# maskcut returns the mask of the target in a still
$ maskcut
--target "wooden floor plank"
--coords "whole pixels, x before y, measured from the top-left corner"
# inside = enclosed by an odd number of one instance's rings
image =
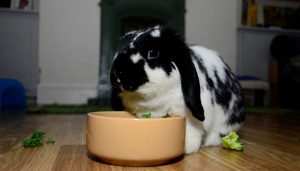
[[[288,153],[298,155],[300,156],[300,151],[299,144],[300,144],[299,140],[300,137],[288,137],[281,134],[275,133],[277,132],[271,133],[262,131],[258,131],[254,129],[246,128],[244,128],[241,132],[246,135],[244,139],[250,142],[257,142],[257,144],[266,146],[275,150],[277,150]]]
[[[239,133],[245,143],[245,150],[241,152],[225,149],[221,147],[211,147],[203,148],[197,153],[191,155],[187,155],[179,161],[167,165],[152,167],[124,167],[111,165],[102,163],[87,155],[85,144],[86,126],[86,115],[31,115],[21,120],[0,125],[0,170],[26,170],[30,171],[35,170],[95,170],[121,171],[126,170],[130,171],[134,170],[138,171],[177,170],[256,170],[300,170],[300,116],[288,117],[264,115],[249,115],[244,126]],[[23,148],[20,142],[22,138],[29,136],[32,131],[37,129],[46,132],[46,137],[51,137],[56,140],[54,145],[46,145],[36,148]]]
[[[36,125],[32,123],[27,121],[25,122],[22,121],[24,120],[18,121],[11,120],[4,122],[2,121],[0,128],[0,156],[5,153],[11,148],[16,145],[24,138],[34,130],[36,129]]]

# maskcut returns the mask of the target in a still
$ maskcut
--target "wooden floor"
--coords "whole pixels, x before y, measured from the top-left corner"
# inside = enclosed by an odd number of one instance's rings
[[[25,170],[32,171],[37,170],[41,171],[50,170],[102,170],[176,170],[180,171],[185,170],[211,170],[215,171],[220,170],[293,170],[300,170],[300,116],[289,116],[285,117],[281,116],[261,115],[248,115],[245,124],[240,133],[245,144],[245,150],[242,152],[233,151],[219,147],[202,148],[198,153],[184,156],[182,160],[168,165],[153,167],[123,167],[104,164],[93,160],[87,157],[85,145],[85,137],[86,115],[29,115],[22,119],[16,119],[9,121],[0,121],[0,171],[6,171],[10,170],[14,171]],[[46,137],[53,137],[56,142],[52,145],[45,145],[41,147],[33,148],[23,148],[20,143],[21,140],[37,129],[46,132]]]

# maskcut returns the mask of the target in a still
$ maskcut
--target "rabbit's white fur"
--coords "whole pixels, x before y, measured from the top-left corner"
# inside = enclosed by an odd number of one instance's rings
[[[225,64],[216,52],[199,46],[193,46],[189,48],[192,50],[196,57],[193,61],[198,75],[201,93],[201,100],[204,111],[205,119],[203,123],[195,118],[185,104],[182,91],[179,72],[174,63],[175,68],[168,77],[164,70],[160,68],[151,69],[146,63],[144,68],[150,81],[140,86],[134,93],[125,91],[120,93],[125,109],[133,113],[136,113],[138,117],[145,113],[151,112],[151,117],[162,117],[166,115],[181,114],[186,115],[186,128],[185,151],[186,154],[197,152],[201,146],[206,146],[219,145],[221,142],[221,138],[220,134],[225,134],[232,130],[237,130],[241,124],[227,125],[228,115],[218,103],[211,104],[211,98],[215,96],[208,89],[206,85],[205,75],[200,70],[197,62],[200,58],[203,65],[207,70],[208,75],[217,86],[217,81],[215,78],[213,71],[216,71],[221,81],[225,82]],[[135,56],[131,56],[132,62],[136,63],[139,60],[144,60]],[[234,99],[236,98],[233,93],[230,104],[230,108],[232,107]]]

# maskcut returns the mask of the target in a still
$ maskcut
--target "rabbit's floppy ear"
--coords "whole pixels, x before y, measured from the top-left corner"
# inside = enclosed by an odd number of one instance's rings
[[[205,118],[204,113],[204,109],[203,109],[200,97],[200,86],[198,76],[194,65],[191,59],[191,57],[185,57],[188,59],[183,59],[186,61],[175,61],[176,66],[177,65],[181,78],[181,84],[185,102],[188,107],[191,111],[194,117],[195,117],[201,121],[204,121]]]
[[[205,119],[204,112],[201,101],[200,96],[200,85],[197,72],[193,62],[192,57],[193,53],[192,52],[181,38],[179,34],[171,28],[166,26],[161,27],[161,37],[170,54],[171,59],[177,67],[179,71],[181,79],[181,83],[184,99],[187,106],[191,111],[194,117],[202,121]]]

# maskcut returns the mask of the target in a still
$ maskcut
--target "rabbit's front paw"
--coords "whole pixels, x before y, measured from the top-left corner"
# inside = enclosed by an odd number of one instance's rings
[[[197,152],[198,152],[198,151],[200,148],[201,144],[199,143],[186,143],[185,146],[185,154],[191,154]]]
[[[196,152],[200,149],[201,145],[203,132],[202,133],[201,129],[190,126],[192,125],[187,124],[186,129],[185,146],[185,154],[191,154]]]

